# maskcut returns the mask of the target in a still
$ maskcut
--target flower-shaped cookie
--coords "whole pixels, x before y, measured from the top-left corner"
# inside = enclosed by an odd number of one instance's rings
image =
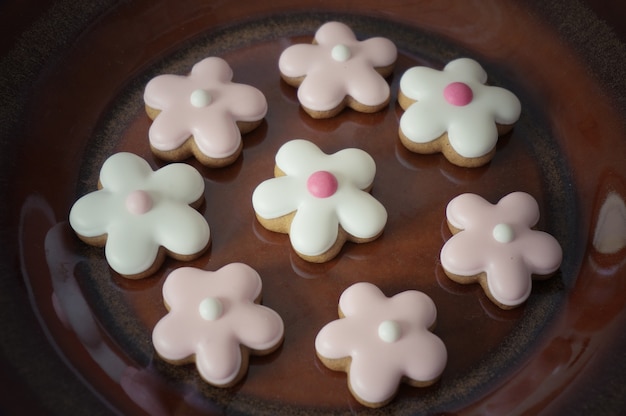
[[[317,30],[313,44],[299,44],[293,45],[284,50],[279,59],[279,69],[284,80],[289,84],[298,88],[298,98],[305,111],[315,118],[328,118],[334,116],[347,106],[361,112],[376,112],[387,106],[390,98],[390,89],[384,77],[390,75],[397,57],[397,50],[394,44],[386,38],[376,37],[359,42],[352,30],[341,22],[327,22]]]
[[[422,292],[409,290],[388,298],[372,283],[360,282],[351,286],[344,291],[339,300],[339,319],[326,324],[316,336],[315,346],[318,357],[330,369],[347,372],[349,389],[358,401],[367,406],[378,407],[385,405],[393,399],[402,380],[413,386],[427,386],[438,380],[447,362],[447,352],[442,340],[428,330],[434,327],[436,319],[436,309],[432,300]]]
[[[169,311],[156,325],[152,333],[154,347],[159,356],[170,363],[181,364],[195,361],[198,370],[202,378],[212,385],[223,387],[231,386],[239,381],[247,371],[249,354],[260,355],[269,354],[278,348],[283,341],[284,325],[280,316],[270,308],[260,305],[262,285],[261,278],[255,270],[242,263],[231,263],[214,272],[187,267],[177,269],[168,276],[163,286],[164,303]]]
[[[424,67],[413,67],[405,72],[400,81],[399,103],[406,112],[401,116],[399,132],[401,141],[409,150],[419,153],[429,153],[442,152],[447,159],[456,165],[470,167],[483,165],[493,158],[498,136],[509,131],[520,116],[521,104],[514,94],[503,88],[485,85],[487,74],[477,62],[468,58],[460,58],[448,63],[442,71]]]
[[[472,283],[478,281],[492,301],[503,309],[513,308],[523,303],[531,293],[532,277],[548,277],[559,268],[562,258],[562,250],[556,239],[548,233],[531,229],[539,221],[539,208],[535,199],[529,194],[522,192],[515,192],[504,196],[495,206],[476,194],[463,194],[455,198],[448,204],[446,212],[448,224],[454,235],[444,245],[441,252],[441,263],[447,275],[453,280],[460,283]]]
[[[353,148],[345,149],[331,155],[324,154],[315,144],[305,140],[294,140],[282,145],[276,156],[275,178],[264,181],[253,191],[252,202],[259,222],[268,230],[289,234],[292,246],[301,257],[311,262],[325,262],[336,256],[346,240],[360,243],[376,239],[382,232],[387,220],[387,212],[380,202],[366,191],[371,188],[376,170],[374,160],[363,150]]]
[[[204,180],[197,170],[187,164],[175,163],[154,171],[145,160],[131,153],[117,153],[107,159],[100,170],[99,189],[80,198],[73,206],[69,215],[70,225],[81,238],[90,245],[105,246],[105,256],[110,266],[117,272],[129,278],[141,278],[153,273],[163,261],[166,254],[181,260],[191,260],[204,252],[210,241],[209,227],[204,217],[191,206],[198,206],[203,202]]]
[[[149,138],[152,150],[158,156],[166,160],[182,160],[192,155],[205,165],[215,167],[224,166],[233,162],[241,152],[242,146],[241,134],[251,131],[261,123],[267,112],[267,102],[264,95],[255,87],[231,82],[233,73],[229,65],[221,58],[209,57],[195,64],[189,76],[169,75],[161,75],[154,78],[147,84],[144,94],[147,114],[154,120],[149,130]]]

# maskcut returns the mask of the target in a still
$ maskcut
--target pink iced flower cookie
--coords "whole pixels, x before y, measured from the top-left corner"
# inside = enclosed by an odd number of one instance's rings
[[[315,338],[315,346],[318,357],[329,369],[347,372],[349,389],[358,401],[369,407],[381,407],[393,400],[401,381],[417,387],[430,385],[438,380],[447,362],[447,351],[441,339],[431,332],[436,322],[436,309],[432,300],[422,292],[409,290],[388,298],[372,283],[360,282],[351,286],[344,291],[339,300],[339,319],[325,325]]]
[[[154,171],[145,160],[131,153],[112,154],[104,163],[100,172],[99,189],[82,197],[72,206],[69,216],[70,225],[82,240],[89,244],[105,248],[105,256],[111,268],[125,277],[136,279],[148,276],[156,271],[167,255],[179,260],[191,260],[201,255],[210,245],[210,230],[205,218],[196,210],[204,200],[204,180],[197,170],[189,165],[181,163],[171,164]]]
[[[399,104],[405,111],[400,120],[399,133],[402,144],[408,149],[417,153],[427,154],[440,152],[453,164],[466,167],[476,167],[488,163],[494,156],[498,137],[512,129],[513,125],[519,118],[521,110],[521,103],[514,94],[503,88],[486,85],[487,75],[483,68],[474,60],[467,58],[461,58],[449,62],[442,71],[420,66],[411,68],[404,73],[401,79],[398,97]]]
[[[527,193],[515,192],[503,197],[495,206],[476,194],[461,194],[448,203],[446,214],[449,227],[454,235],[446,242],[441,251],[441,263],[447,275],[454,281],[464,284],[479,282],[490,299],[501,308],[510,309],[521,305],[530,295],[533,278],[547,278],[559,268],[562,258],[562,250],[556,239],[548,233],[531,229],[539,221],[539,208],[535,199]]]
[[[147,85],[143,94],[147,113],[153,122],[149,130],[149,141],[154,154],[165,160],[176,161],[193,156],[206,166],[219,167],[233,163],[241,153],[242,147],[241,134],[249,132],[260,125],[267,112],[267,102],[265,96],[256,87],[232,82],[233,73],[229,65],[222,58],[211,57],[203,60],[194,65],[189,76],[161,75],[153,78]]]
[[[271,231],[289,234],[291,244],[298,255],[308,261],[322,263],[330,260],[337,255],[346,241],[364,243],[376,239],[382,232],[387,220],[387,212],[380,202],[368,192],[372,186],[376,170],[375,161],[364,150],[354,148],[344,149],[332,155],[325,154],[314,144],[309,141],[299,139],[285,143],[276,154],[275,177],[264,181],[254,190],[252,198],[253,207],[260,224]]]
[[[304,110],[314,118],[329,118],[334,116],[347,106],[357,111],[369,113],[379,111],[388,105],[390,98],[390,88],[384,78],[391,74],[397,57],[397,48],[390,40],[380,37],[374,37],[359,42],[353,32],[347,25],[337,22],[327,22],[318,29],[312,44],[299,44],[293,45],[284,50],[279,59],[279,69],[282,77],[288,84],[298,88],[298,98]]]
[[[163,296],[168,312],[154,327],[152,337],[156,352],[164,360],[173,364],[184,364],[194,362],[202,378],[213,386],[226,387],[236,384],[247,372],[249,355],[265,355],[274,351],[281,345],[284,334],[284,325],[280,316],[270,308],[260,305],[262,286],[261,278],[255,270],[242,263],[231,263],[214,272],[188,267],[176,269],[167,278],[163,286]]]

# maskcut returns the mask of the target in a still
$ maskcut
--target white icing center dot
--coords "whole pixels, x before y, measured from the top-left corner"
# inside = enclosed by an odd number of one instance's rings
[[[509,224],[500,223],[495,226],[492,233],[495,240],[501,243],[508,243],[514,240],[515,236],[513,228]]]
[[[212,98],[209,92],[205,90],[201,89],[196,89],[191,93],[190,100],[191,104],[195,107],[200,108],[208,106],[212,102]]]
[[[211,297],[207,297],[200,302],[199,308],[199,312],[202,318],[208,321],[213,321],[217,319],[222,315],[223,307],[222,303],[217,298]]]
[[[385,320],[379,325],[378,330],[378,335],[381,340],[388,343],[392,343],[400,339],[401,335],[401,331],[399,323],[395,321],[391,320]]]
[[[332,58],[336,61],[340,62],[344,62],[351,58],[351,52],[349,48],[345,45],[341,44],[337,44],[339,45],[334,46],[331,52]]]
[[[127,195],[125,202],[126,209],[131,213],[137,215],[145,214],[151,209],[153,205],[153,201],[151,197],[148,192],[141,190],[135,190]]]

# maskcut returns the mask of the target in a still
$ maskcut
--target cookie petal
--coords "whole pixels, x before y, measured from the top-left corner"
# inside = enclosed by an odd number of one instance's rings
[[[170,151],[178,148],[193,135],[192,126],[189,121],[190,117],[188,114],[181,117],[174,112],[168,111],[162,111],[153,121],[149,128],[148,132],[150,144],[155,148],[162,151]]]
[[[149,269],[155,261],[158,253],[159,245],[154,239],[150,230],[145,227],[145,222],[117,221],[109,225],[109,232],[105,249],[105,255],[108,262],[112,269],[123,275],[133,275],[142,273]]]
[[[501,304],[509,306],[516,306],[524,302],[530,294],[532,286],[531,274],[525,264],[524,258],[520,256],[505,258],[493,258],[487,271],[487,283],[492,296]]]
[[[303,199],[307,196],[305,188],[302,183],[298,178],[290,176],[282,176],[267,180],[258,185],[255,189],[252,196],[252,202],[255,212],[261,217],[267,219],[274,219],[288,214],[296,210]]]
[[[245,306],[240,306],[236,312],[241,318],[237,321],[239,324],[233,327],[239,342],[255,352],[262,352],[273,349],[279,343],[283,336],[284,329],[283,322],[279,315],[271,309],[254,303],[251,303]]]
[[[342,104],[348,92],[346,88],[345,81],[342,77],[332,76],[332,70],[327,70],[319,68],[315,71],[311,71],[306,77],[298,89],[297,95],[300,102],[306,108],[316,111],[328,111],[334,109]]]
[[[116,206],[115,199],[108,191],[102,190],[85,195],[75,202],[70,211],[69,220],[71,227],[80,235],[86,237],[98,237],[107,234],[108,230],[108,225],[111,220],[111,215]]]
[[[402,115],[400,121],[400,127],[404,135],[410,140],[416,143],[427,143],[436,139],[445,133],[448,127],[447,122],[440,112],[433,107],[429,106],[428,103],[418,101],[410,106]]]
[[[378,106],[385,102],[390,96],[390,90],[389,85],[385,79],[376,71],[370,67],[362,65],[351,65],[350,76],[345,78],[346,94],[350,96],[360,103],[366,106]]]
[[[314,62],[316,55],[320,52],[318,45],[306,44],[296,44],[285,49],[281,54],[279,58],[279,69],[281,73],[287,77],[294,78],[298,78],[307,75],[312,62]]]
[[[294,249],[299,252],[307,256],[318,256],[330,249],[337,239],[338,235],[338,220],[334,206],[322,203],[316,203],[313,199],[311,204],[302,204],[293,219],[290,231],[290,240]]]
[[[481,111],[465,111],[459,113],[450,124],[448,127],[448,139],[450,144],[457,153],[463,157],[468,158],[480,157],[490,152],[496,145],[498,138],[498,132],[492,116]]]
[[[339,223],[348,234],[360,239],[369,239],[375,237],[381,233],[387,221],[387,213],[383,205],[367,192],[355,190],[344,193],[344,200],[337,207],[337,214]]]
[[[154,218],[150,225],[153,230],[153,239],[155,243],[165,248],[171,252],[184,256],[197,254],[201,251],[208,245],[210,238],[210,232],[208,224],[202,215],[189,206],[163,201],[153,212],[146,214]]]
[[[205,186],[204,180],[197,170],[186,164],[174,163],[165,166],[155,172],[149,180],[150,188],[157,190],[170,198],[187,204],[191,204],[199,200],[203,195]]]
[[[382,357],[378,357],[366,354],[353,355],[349,373],[349,380],[350,390],[361,399],[369,403],[382,403],[388,401],[396,394],[401,380],[402,374],[398,366]]]
[[[182,325],[176,309],[171,309],[173,310],[159,320],[155,326],[152,333],[152,342],[158,354],[165,359],[171,361],[182,361],[187,359],[195,354],[195,349],[193,343],[188,342],[186,334],[189,334],[189,329]]]
[[[153,171],[149,164],[142,158],[134,154],[126,152],[120,152],[109,157],[103,164],[100,173],[100,183],[103,189],[106,189],[112,192],[140,189],[146,179],[152,175]]]
[[[207,340],[199,343],[196,347],[196,355],[195,360],[198,371],[202,377],[210,383],[217,385],[226,385],[233,382],[239,374],[242,366],[242,354],[238,343],[231,337],[222,337],[224,338]]]
[[[472,249],[475,245],[475,241],[469,233],[463,231],[452,236],[443,246],[441,252],[440,257],[443,267],[448,271],[455,275],[462,276],[468,276],[472,277],[478,275],[486,269],[485,260],[482,254],[484,250],[477,251]],[[473,282],[473,279],[468,280]]]
[[[241,142],[241,134],[235,122],[226,109],[219,107],[205,112],[194,119],[190,129],[198,148],[204,155],[214,158],[223,158],[231,156],[239,149]]]

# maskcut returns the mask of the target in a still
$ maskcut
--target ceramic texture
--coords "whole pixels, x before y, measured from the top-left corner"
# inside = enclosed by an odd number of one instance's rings
[[[582,4],[521,5],[516,2],[447,3],[363,2],[356,5],[306,1],[214,3],[204,1],[110,4],[105,1],[83,7],[62,1],[13,20],[2,44],[0,134],[2,273],[0,280],[1,381],[10,388],[0,408],[33,410],[40,413],[141,414],[315,414],[361,412],[365,414],[563,414],[617,413],[625,407],[626,237],[626,88],[623,82],[626,54],[623,41]],[[234,81],[253,85],[265,93],[270,109],[261,126],[245,136],[242,156],[231,166],[213,170],[188,160],[205,178],[205,204],[201,210],[211,228],[213,242],[208,253],[188,264],[169,259],[154,276],[138,281],[125,280],[107,267],[102,250],[79,242],[66,220],[75,199],[96,188],[100,166],[113,153],[127,150],[146,158],[154,169],[166,164],[151,155],[146,134],[151,123],[143,108],[143,88],[152,77],[165,73],[184,74],[206,56],[221,56],[233,67]],[[158,358],[150,341],[152,328],[166,312],[160,292],[165,278],[174,268],[191,265],[211,271],[240,260],[256,269],[263,280],[263,304],[281,314],[285,324],[285,344],[269,356],[252,358],[247,376],[235,388],[215,389],[202,381],[193,366],[171,366]],[[282,144],[297,137],[311,140],[327,153],[354,146],[370,153],[378,166],[372,192],[390,214],[383,235],[369,244],[346,244],[336,259],[324,264],[308,264],[292,251],[287,236],[266,231],[256,222],[250,198],[256,185],[273,176],[274,156]],[[449,362],[439,382],[427,388],[400,387],[396,400],[380,410],[365,409],[348,393],[345,374],[326,369],[315,356],[314,340],[318,330],[337,317],[337,302],[343,290],[357,281],[375,282],[387,296],[415,288],[433,298],[439,315],[434,331],[446,344]],[[506,312],[491,304],[478,285],[461,286],[446,279],[437,255],[450,234],[445,223],[445,205],[458,194],[473,191],[493,203],[512,191],[526,191],[538,200],[542,215],[537,228],[553,233],[563,248],[564,260],[555,277],[535,283],[526,305]],[[512,90],[522,101],[522,115],[512,132],[500,139],[494,159],[483,168],[467,169],[453,166],[441,155],[414,155],[401,146],[396,132],[402,110],[396,100],[401,73],[416,64],[439,68],[461,55],[474,58],[486,68],[490,83]],[[281,51],[297,42],[310,42],[317,27],[330,19],[349,23],[359,38],[386,36],[398,46],[399,57],[390,82],[392,94],[390,106],[377,114],[360,114],[348,109],[330,120],[313,120],[297,105],[296,90],[280,80],[277,64]],[[0,7],[11,13],[24,7],[8,2]]]

